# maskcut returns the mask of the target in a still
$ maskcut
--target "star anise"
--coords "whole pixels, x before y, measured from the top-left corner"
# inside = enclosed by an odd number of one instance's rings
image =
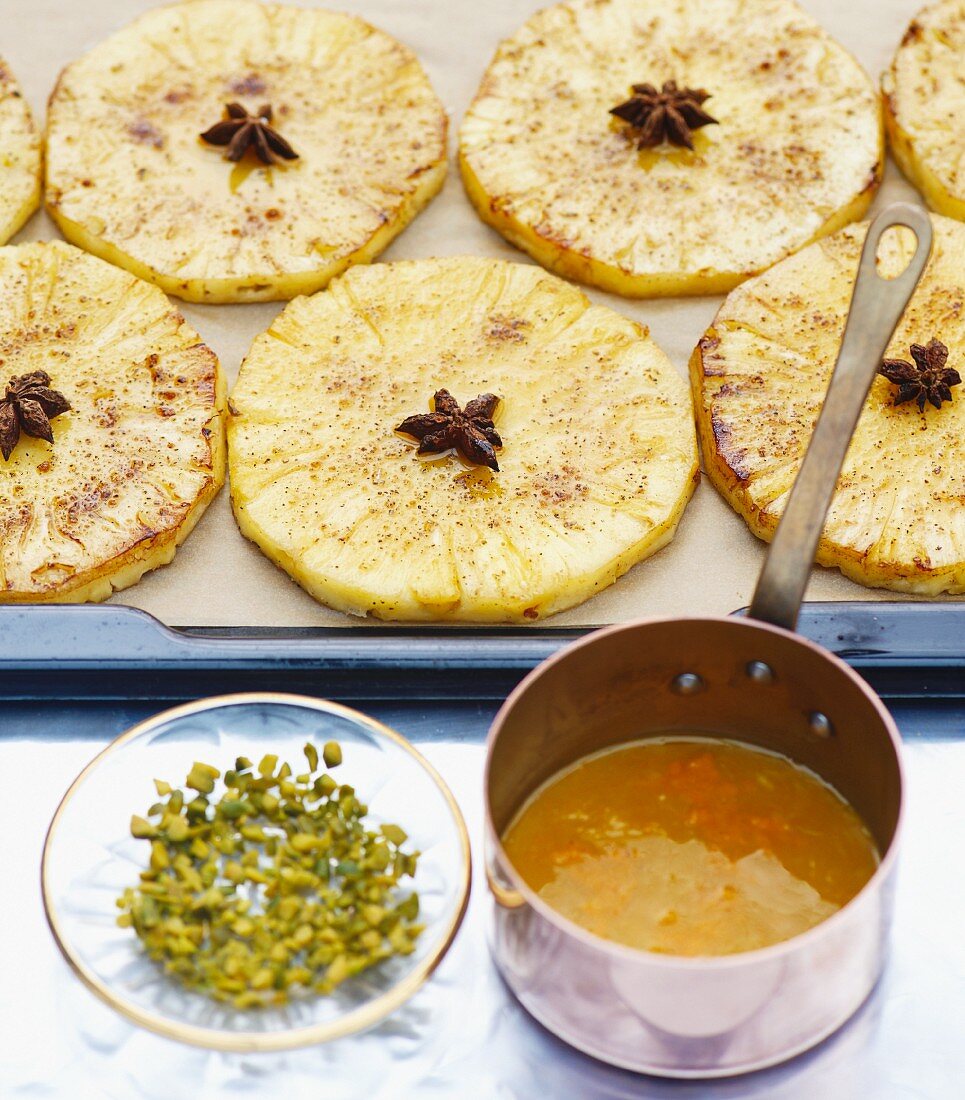
[[[261,105],[256,114],[251,114],[239,103],[233,102],[226,105],[226,116],[200,136],[203,141],[218,146],[226,146],[225,159],[234,162],[239,161],[249,147],[253,148],[260,160],[266,164],[275,164],[282,160],[298,159],[298,155],[291,146],[272,125],[273,112],[270,104]]]
[[[958,370],[945,366],[949,352],[943,343],[933,338],[926,346],[911,344],[910,350],[914,363],[903,360],[885,359],[877,371],[900,388],[893,401],[896,406],[909,401],[916,401],[921,412],[927,400],[937,409],[941,408],[942,402],[952,400],[951,386],[959,385],[962,380]]]
[[[717,120],[704,111],[701,106],[711,95],[702,89],[678,88],[675,81],[665,81],[660,91],[648,83],[632,85],[633,94],[630,99],[611,109],[610,113],[628,123],[632,129],[639,149],[656,146],[663,141],[693,149],[692,131],[706,125],[717,124]]]
[[[447,389],[439,389],[434,396],[434,411],[427,414],[416,414],[405,419],[395,430],[420,440],[418,454],[438,453],[454,448],[471,462],[499,471],[494,448],[502,448],[502,442],[494,427],[492,416],[500,399],[491,393],[485,393],[468,402],[463,410]]]
[[[3,397],[0,401],[0,447],[4,460],[8,460],[19,441],[21,433],[53,443],[53,434],[49,420],[71,409],[71,405],[63,394],[50,388],[50,377],[45,371],[37,370],[22,376],[10,378]]]

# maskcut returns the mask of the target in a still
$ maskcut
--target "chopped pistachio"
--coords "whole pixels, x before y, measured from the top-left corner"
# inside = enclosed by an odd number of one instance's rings
[[[196,859],[203,860],[207,859],[210,853],[210,849],[207,843],[197,835],[192,841],[189,851]]]
[[[333,793],[337,788],[337,784],[328,774],[324,774],[315,780],[314,788],[316,793],[321,797],[327,797]]]
[[[187,819],[180,815],[167,817],[169,818],[162,822],[162,826],[168,839],[174,842],[180,842],[188,838],[189,826]]]
[[[317,846],[318,838],[312,835],[305,833],[297,833],[291,837],[289,842],[294,851],[300,853],[310,852]]]
[[[250,985],[253,990],[264,990],[271,987],[274,983],[274,973],[270,968],[264,967],[257,970],[250,980]]]
[[[407,920],[415,920],[419,913],[419,899],[417,893],[413,893],[401,903],[396,908],[395,912],[401,917]]]
[[[240,817],[246,813],[252,813],[255,809],[253,805],[245,800],[229,799],[223,799],[219,806],[220,813],[225,817],[229,819],[234,819]]]
[[[207,799],[203,796],[199,796],[188,803],[186,809],[189,818],[201,818],[205,817],[209,804]]]
[[[380,830],[383,836],[392,844],[398,847],[405,843],[408,838],[406,832],[396,825],[392,824],[383,824]]]
[[[119,926],[133,928],[150,956],[185,985],[238,1008],[277,1004],[312,992],[329,993],[343,981],[393,955],[410,954],[420,933],[418,896],[412,892],[399,902],[397,892],[402,879],[415,874],[419,854],[400,850],[408,835],[391,823],[371,830],[364,821],[367,810],[349,784],[338,785],[327,773],[313,778],[319,762],[318,750],[309,743],[303,749],[311,771],[294,776],[291,766],[266,753],[254,774],[250,759],[240,756],[224,775],[208,764],[194,763],[185,785],[191,794],[155,779],[157,795],[168,800],[152,806],[147,816],[160,818],[158,825],[135,815],[131,822],[132,835],[152,841],[149,866],[117,900]],[[327,768],[342,763],[340,746],[330,741],[321,754]],[[224,788],[214,792],[219,777]]]
[[[287,923],[291,921],[299,911],[301,907],[301,899],[294,895],[289,894],[279,900],[274,908],[275,915],[283,921]]]
[[[223,872],[225,878],[235,884],[241,883],[245,878],[245,868],[239,863],[235,861],[229,861],[224,865]]]
[[[207,794],[213,791],[216,779],[220,777],[220,771],[206,764],[195,762],[185,781],[186,786],[203,794]]]
[[[137,815],[132,815],[130,826],[130,830],[133,837],[141,839],[155,837],[157,833],[156,827],[154,826],[144,818]]]
[[[155,871],[165,869],[170,866],[170,861],[167,850],[159,839],[152,840],[150,863],[151,869]]]

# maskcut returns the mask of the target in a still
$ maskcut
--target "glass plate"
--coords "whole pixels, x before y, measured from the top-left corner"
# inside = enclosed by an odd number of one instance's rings
[[[47,920],[59,948],[74,971],[96,995],[131,1021],[169,1038],[224,1051],[285,1050],[338,1038],[372,1027],[415,993],[440,962],[458,931],[468,900],[471,874],[469,840],[461,812],[441,777],[403,737],[372,719],[338,704],[294,695],[262,693],[216,697],[181,706],[152,717],[122,734],[88,764],[66,793],[49,826],[42,858],[42,891]],[[257,760],[268,751],[297,768],[307,739],[319,746],[330,739],[341,743],[345,760],[335,776],[355,787],[373,822],[397,822],[409,833],[411,847],[422,852],[413,883],[420,896],[420,920],[426,926],[412,955],[393,958],[341,984],[332,995],[301,998],[283,1006],[238,1010],[185,988],[146,955],[132,929],[118,927],[115,901],[125,887],[135,885],[147,859],[147,844],[128,833],[131,814],[142,814],[156,801],[155,776],[179,785],[196,759],[226,770],[240,754]]]

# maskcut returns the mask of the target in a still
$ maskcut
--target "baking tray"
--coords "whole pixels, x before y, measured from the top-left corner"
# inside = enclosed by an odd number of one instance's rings
[[[231,691],[254,690],[303,691],[339,700],[494,700],[504,698],[527,671],[590,628],[375,628],[352,632],[339,628],[205,627],[169,628],[144,611],[122,606],[0,606],[0,699],[181,700]],[[799,632],[848,660],[886,698],[956,699],[965,680],[965,605],[940,605],[834,602],[804,604],[799,621]]]
[[[134,722],[180,700],[223,691],[265,689],[324,695],[352,703],[409,736],[442,772],[465,811],[479,865],[483,739],[501,699],[530,667],[582,632],[565,630],[387,630],[168,629],[144,613],[121,607],[0,607],[0,775],[6,776],[0,816],[8,880],[19,884],[0,905],[0,971],[17,998],[0,1009],[0,1095],[4,1100],[41,1095],[66,1100],[188,1100],[278,1096],[318,1100],[320,1079],[337,1100],[532,1100],[611,1100],[635,1097],[745,1097],[792,1100],[911,1097],[940,1100],[959,1094],[965,1067],[959,1020],[965,981],[965,946],[958,925],[965,903],[965,876],[948,874],[950,854],[965,851],[965,816],[959,811],[965,780],[965,606],[806,604],[800,630],[850,661],[875,686],[895,715],[905,739],[909,800],[892,958],[878,989],[854,1019],[833,1038],[790,1064],[740,1079],[695,1085],[663,1082],[614,1069],[573,1051],[541,1028],[514,1002],[490,963],[486,943],[490,899],[478,880],[464,928],[437,975],[413,1000],[371,1033],[327,1046],[278,1056],[235,1056],[191,1050],[129,1026],[85,991],[64,966],[43,923],[35,882],[43,831],[62,792],[100,745]],[[29,785],[9,779],[30,774]]]
[[[450,169],[444,189],[382,255],[385,261],[465,254],[532,262],[481,222],[465,196],[456,162],[456,131],[498,43],[549,0],[295,0],[296,5],[337,8],[359,15],[410,46],[424,65],[450,116]],[[169,625],[293,626],[365,629],[362,621],[318,604],[241,535],[232,516],[226,489],[214,500],[173,561],[112,598],[112,603],[141,607]],[[550,621],[561,627],[580,627],[656,614],[725,614],[748,601],[766,549],[705,478],[687,507],[672,543],[584,604],[561,612]],[[0,0],[3,56],[18,77],[40,123],[46,102],[63,66],[161,0]],[[896,45],[923,0],[803,0],[803,7],[857,57],[874,81],[889,63]],[[692,350],[718,311],[722,296],[641,300],[627,299],[589,288],[589,299],[646,326],[685,379]],[[220,359],[230,387],[256,335],[268,328],[285,303],[203,305],[174,302]],[[809,589],[814,600],[893,600],[893,593],[861,589],[837,571],[815,567]],[[915,191],[890,162],[871,213],[896,200],[916,200]],[[59,237],[48,215],[40,211],[17,237],[16,242]]]

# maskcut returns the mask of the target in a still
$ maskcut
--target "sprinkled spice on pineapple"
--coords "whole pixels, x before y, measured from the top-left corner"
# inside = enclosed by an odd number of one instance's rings
[[[669,541],[699,476],[693,422],[687,386],[644,329],[534,266],[478,257],[453,257],[354,267],[323,293],[292,302],[253,345],[231,394],[230,452],[232,504],[241,531],[317,599],[338,610],[390,620],[528,622],[579,604]]]
[[[965,428],[965,403],[960,385],[965,353],[965,267],[965,224],[933,214],[934,242],[929,261],[875,378],[849,448],[817,549],[817,562],[837,568],[857,583],[927,596],[965,593],[965,509],[961,508]],[[690,359],[697,423],[709,478],[757,535],[771,538],[813,431],[840,347],[866,228],[855,225],[809,247],[742,285],[729,296]],[[906,267],[915,236],[904,231],[887,234],[881,243],[878,260],[883,277],[895,277]]]
[[[12,72],[0,58],[0,147],[4,151],[0,163],[0,245],[5,244],[22,226],[38,207],[41,196],[42,150],[41,136],[35,124],[29,107]]]
[[[720,293],[794,252],[813,239],[862,216],[880,182],[884,159],[878,91],[856,61],[792,0],[748,4],[740,0],[567,0],[543,7],[499,46],[459,127],[459,164],[468,196],[482,220],[554,273],[630,297]]]

